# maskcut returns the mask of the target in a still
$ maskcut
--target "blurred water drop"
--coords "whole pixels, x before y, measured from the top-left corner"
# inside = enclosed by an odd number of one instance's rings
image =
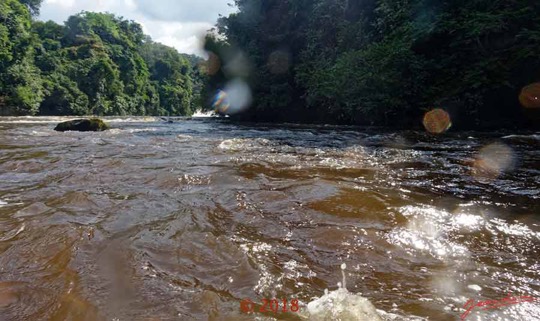
[[[448,274],[443,274],[435,276],[431,280],[431,288],[436,292],[434,293],[439,293],[445,296],[451,296],[456,297],[461,295],[461,290],[459,286],[458,281],[454,278],[450,276],[450,271],[447,271]]]
[[[227,83],[224,90],[226,94],[225,105],[229,104],[229,108],[222,112],[230,115],[239,113],[246,110],[250,105],[252,101],[252,95],[250,87],[241,79],[235,79]]]
[[[528,108],[540,108],[540,83],[534,83],[524,87],[521,92],[519,98],[519,100],[523,107]]]
[[[285,73],[289,70],[290,64],[290,55],[285,51],[281,50],[277,50],[277,51],[272,52],[269,56],[267,65],[271,73],[276,74],[281,74]]]
[[[479,152],[473,165],[473,175],[479,178],[496,178],[505,172],[511,170],[515,162],[515,158],[513,150],[508,146],[502,143],[494,143],[482,148]]]
[[[227,93],[225,91],[219,90],[217,94],[215,96],[212,102],[212,106],[217,113],[225,114],[229,108],[230,106]]]
[[[249,61],[245,55],[241,52],[237,52],[228,58],[224,58],[226,59],[223,69],[225,73],[228,78],[241,77],[248,77],[250,73],[250,65]]]
[[[211,52],[207,52],[208,56],[207,60],[203,62],[203,68],[201,69],[206,70],[207,75],[214,75],[220,70],[221,66],[221,61],[220,59],[215,53]]]
[[[440,134],[448,130],[452,125],[450,115],[444,110],[438,108],[426,113],[423,119],[423,124],[426,130],[431,133],[436,134]]]

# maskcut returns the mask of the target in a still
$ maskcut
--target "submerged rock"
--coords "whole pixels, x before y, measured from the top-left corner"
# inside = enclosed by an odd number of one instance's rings
[[[109,126],[104,122],[100,119],[94,118],[92,119],[81,119],[63,122],[57,125],[54,130],[62,132],[69,131],[79,131],[83,132],[94,131],[101,131],[108,130]]]

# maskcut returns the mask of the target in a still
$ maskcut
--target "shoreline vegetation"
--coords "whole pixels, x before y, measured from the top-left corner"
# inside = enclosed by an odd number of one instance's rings
[[[110,14],[83,12],[68,19],[64,25],[34,20],[42,0],[5,0],[0,3],[0,116],[33,115],[72,116],[94,115],[189,116],[201,107],[205,110],[222,109],[236,121],[381,126],[396,128],[420,128],[424,116],[435,109],[445,110],[450,122],[441,127],[463,129],[540,128],[540,109],[520,105],[520,92],[540,80],[540,3],[531,1],[393,0],[235,0],[238,12],[219,18],[215,29],[208,32],[204,46],[208,56],[207,60],[179,53],[174,49],[152,41],[137,23]]]
[[[151,115],[155,116],[190,115],[195,108],[198,86],[198,70],[190,67],[197,64],[200,58],[179,53],[174,49],[155,42],[144,34],[139,24],[108,13],[82,12],[69,18],[63,26],[52,21],[42,22],[34,19],[42,0],[1,0],[0,5],[0,116],[27,115],[77,116],[90,115],[106,116],[117,115]]]

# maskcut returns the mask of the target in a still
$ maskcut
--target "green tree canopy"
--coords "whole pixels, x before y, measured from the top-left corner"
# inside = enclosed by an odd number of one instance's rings
[[[1,115],[84,115],[88,114],[105,115],[190,115],[195,108],[191,78],[196,75],[188,60],[174,49],[154,42],[143,33],[140,25],[112,14],[85,12],[69,17],[64,26],[52,22],[32,21],[31,15],[39,11],[40,1],[3,0],[0,4],[0,98]]]
[[[210,34],[207,38],[207,50],[219,56],[223,70],[210,74],[204,93],[208,102],[215,91],[236,76],[226,73],[230,52],[241,52],[252,65],[248,80],[254,96],[253,107],[239,117],[246,119],[259,120],[332,122],[359,124],[383,124],[397,126],[419,124],[422,114],[431,108],[438,107],[448,109],[456,123],[471,126],[484,123],[517,124],[516,120],[524,120],[517,97],[522,87],[540,79],[540,1],[442,0],[235,0],[239,11],[217,21],[217,36]]]

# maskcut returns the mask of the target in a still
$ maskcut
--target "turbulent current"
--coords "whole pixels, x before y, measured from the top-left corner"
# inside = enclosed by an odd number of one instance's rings
[[[108,118],[113,130],[97,133],[53,132],[59,118],[0,118],[0,321],[62,320],[87,321],[250,320],[459,320],[468,301],[500,300],[511,295],[535,299],[489,309],[478,304],[464,320],[540,320],[540,133],[460,132],[436,136],[421,132],[351,127],[241,124],[215,119],[187,119],[169,123],[153,118]]]

